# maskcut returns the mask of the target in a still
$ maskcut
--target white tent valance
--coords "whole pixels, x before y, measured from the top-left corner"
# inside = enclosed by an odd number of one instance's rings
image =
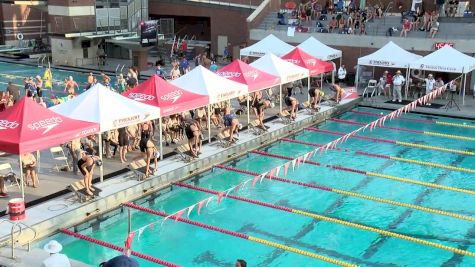
[[[160,114],[158,107],[155,107],[135,101],[112,91],[100,84],[97,84],[78,96],[62,104],[50,107],[50,109],[64,116],[79,120],[98,123],[102,132],[144,122],[158,118]]]
[[[468,73],[475,69],[475,58],[467,55],[457,50],[450,46],[447,45],[442,48],[418,60],[411,62],[410,67],[412,69],[418,69],[428,71],[440,72],[459,73]]]
[[[283,84],[309,77],[309,70],[291,63],[276,56],[272,54],[267,54],[249,65],[273,75],[277,76],[281,78],[281,83]]]
[[[202,66],[198,66],[186,74],[175,80],[171,81],[172,84],[196,94],[203,95],[207,95],[209,98],[209,104],[212,104],[231,99],[243,95],[248,94],[248,89],[247,85],[229,80],[214,73]]]
[[[410,63],[423,57],[409,52],[403,49],[391,41],[384,46],[378,50],[373,53],[358,59],[358,65],[373,66],[377,67],[396,68],[402,68],[407,69]]]
[[[275,54],[280,57],[290,52],[295,47],[281,40],[274,35],[270,34],[268,36],[256,43],[240,50],[240,55],[243,56],[261,57],[269,53]]]
[[[314,37],[310,37],[307,39],[299,45],[297,47],[316,58],[326,61],[328,61],[342,57],[342,51],[332,48],[324,44],[315,38]]]

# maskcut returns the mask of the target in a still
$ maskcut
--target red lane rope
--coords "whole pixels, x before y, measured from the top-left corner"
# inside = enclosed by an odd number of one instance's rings
[[[382,126],[375,126],[378,128],[388,129],[398,131],[411,132],[413,133],[424,134],[424,131],[410,129],[404,128],[393,127],[381,125]],[[366,125],[367,123],[360,122],[347,120],[344,120],[332,118],[333,119],[327,119],[331,121],[347,124],[358,125]]]
[[[104,241],[100,240],[84,235],[71,231],[72,230],[62,228],[58,230],[63,233],[86,241],[118,251],[123,252],[124,248]],[[135,256],[146,260],[152,262],[163,265],[163,266],[174,267],[178,267],[180,266],[154,257],[137,252],[131,250],[131,254]]]
[[[351,138],[356,138],[374,141],[377,142],[383,142],[393,144],[397,144],[397,142],[393,140],[377,138],[370,137],[357,135],[351,135],[350,139]],[[336,131],[332,131],[328,130],[320,129],[312,127],[309,127],[304,129],[317,132],[330,133],[328,134],[340,135],[342,136],[346,134],[346,133]]]
[[[193,225],[208,229],[214,231],[219,232],[233,236],[245,239],[249,239],[249,236],[244,234],[228,230],[214,226],[209,225],[198,222],[183,218],[172,215],[171,217],[169,214],[148,208],[143,207],[132,203],[125,203],[122,205],[132,208],[145,212],[153,214],[164,217],[168,217],[169,215],[171,219],[172,219],[187,223]]]
[[[237,200],[267,207],[274,209],[279,210],[290,212],[292,212],[292,209],[288,208],[289,207],[280,206],[268,203],[241,197],[232,195],[223,195],[223,197],[225,197]],[[213,190],[205,188],[203,188],[191,185],[180,182],[176,182],[172,184],[182,187],[184,187],[212,194],[218,195],[220,192]]]
[[[403,120],[419,122],[430,123],[437,123],[433,120],[424,119],[410,118],[405,118],[399,117],[395,119]],[[349,112],[362,115],[373,116],[381,117],[385,115],[375,114],[377,113],[375,113],[358,111],[351,110],[347,112]],[[384,114],[386,115],[388,114]]]
[[[281,138],[280,140],[287,142],[295,143],[305,145],[317,147],[322,147],[323,145],[314,143],[297,140],[285,138]],[[354,151],[355,154],[359,154],[368,156],[381,158],[386,159],[391,159],[391,157],[386,155],[372,153],[361,151]],[[351,151],[347,149],[337,148],[331,148],[329,149],[347,152],[351,152]]]
[[[279,177],[276,176],[266,175],[265,178],[271,180],[276,180],[281,182],[294,184],[306,187],[313,188],[326,191],[333,191],[333,189],[328,187],[311,184],[299,181],[292,180]],[[215,167],[232,171],[249,175],[256,176],[261,175],[260,173],[239,169],[232,167],[224,165],[216,165]]]

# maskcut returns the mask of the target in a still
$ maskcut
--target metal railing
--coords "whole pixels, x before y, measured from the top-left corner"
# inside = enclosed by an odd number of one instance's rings
[[[11,251],[11,259],[15,259],[15,248],[17,247],[17,243],[20,243],[20,239],[19,241],[20,236],[24,233],[24,230],[28,230],[32,231],[33,235],[33,237],[27,241],[26,241],[28,253],[30,251],[31,247],[31,243],[36,239],[37,235],[37,234],[36,230],[29,226],[19,221],[12,221],[5,219],[1,220],[0,219],[0,224],[6,223],[10,223],[12,226],[10,233]],[[18,246],[20,247],[24,245],[19,244]]]

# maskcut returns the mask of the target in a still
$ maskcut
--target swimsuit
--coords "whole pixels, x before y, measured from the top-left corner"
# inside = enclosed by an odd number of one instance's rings
[[[232,122],[235,117],[234,118],[234,114],[228,114],[224,116],[224,125],[229,127],[230,125],[231,127]]]
[[[119,146],[125,146],[129,145],[129,142],[128,137],[126,133],[126,128],[124,127],[118,129],[119,135]]]
[[[80,171],[83,175],[86,175],[86,173],[83,169],[82,166],[86,161],[81,158],[82,159],[79,159],[77,164]],[[92,169],[94,165],[94,158],[93,160],[93,164],[89,166],[86,166],[87,171],[90,172],[91,172]]]

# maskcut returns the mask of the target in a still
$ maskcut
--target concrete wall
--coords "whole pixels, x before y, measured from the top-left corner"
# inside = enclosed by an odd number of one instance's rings
[[[81,43],[82,39],[77,38],[69,39],[63,37],[55,36],[50,37],[52,56],[52,63],[57,65],[80,66],[83,64],[91,64],[93,58],[95,58],[97,51],[97,41],[91,39],[91,47],[87,48],[88,50],[89,60],[83,60],[83,48],[81,47]]]

